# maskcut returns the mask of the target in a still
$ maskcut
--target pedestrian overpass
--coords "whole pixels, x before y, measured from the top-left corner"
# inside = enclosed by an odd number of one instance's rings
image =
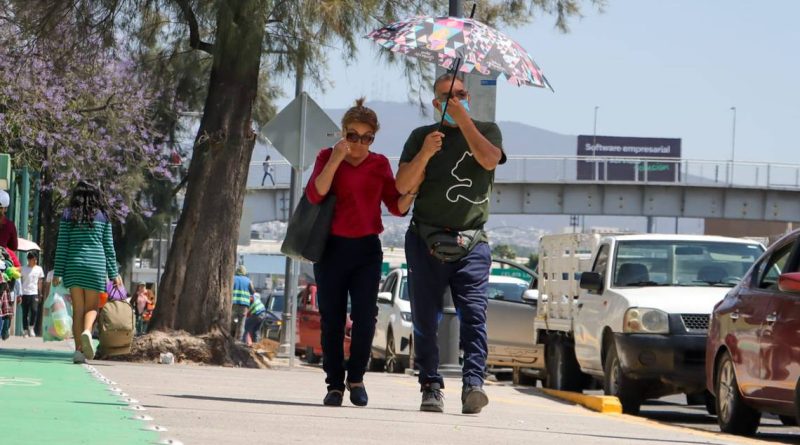
[[[491,213],[499,215],[593,215],[740,219],[760,221],[800,222],[800,164],[794,164],[624,157],[534,156],[509,156],[506,164],[498,167],[495,186],[491,198]],[[290,167],[288,163],[274,162],[276,186],[267,179],[265,187],[261,185],[263,169],[261,162],[251,164],[244,212],[252,222],[286,220],[289,213],[289,187]],[[633,164],[634,177],[626,181],[607,181],[609,167],[620,163]],[[661,175],[658,181],[647,178],[653,164],[669,165],[674,177],[667,181]],[[590,163],[593,179],[578,179],[578,163]],[[390,158],[395,171],[399,159]],[[310,170],[303,176],[307,182]]]

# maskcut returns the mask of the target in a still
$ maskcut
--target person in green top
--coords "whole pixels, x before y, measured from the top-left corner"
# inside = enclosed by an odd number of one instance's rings
[[[245,324],[245,332],[242,341],[250,346],[255,342],[259,342],[259,334],[261,326],[266,320],[267,316],[267,312],[266,308],[261,300],[261,295],[258,293],[254,293],[250,298],[251,303],[247,312],[247,318]]]
[[[73,363],[81,363],[94,358],[95,348],[91,334],[98,313],[100,292],[105,292],[107,280],[112,279],[115,285],[121,287],[122,281],[118,273],[116,258],[113,242],[111,222],[108,213],[108,206],[102,192],[94,185],[82,181],[73,189],[69,203],[60,221],[55,259],[53,284],[58,285],[63,281],[64,286],[69,289],[73,307],[73,332],[76,350],[73,359]]]
[[[403,149],[396,180],[399,193],[416,195],[412,219],[405,242],[414,328],[415,362],[418,366],[422,396],[421,411],[444,412],[442,390],[445,384],[438,370],[437,328],[441,317],[445,290],[449,287],[460,321],[460,340],[464,353],[462,397],[462,413],[477,414],[488,404],[488,397],[482,388],[488,351],[486,321],[488,281],[492,259],[486,237],[482,230],[489,217],[489,204],[496,166],[505,162],[501,133],[496,123],[475,121],[469,115],[470,96],[460,78],[448,73],[435,80],[433,106],[438,113],[444,114],[444,123],[417,128],[412,132]],[[446,251],[439,249],[444,244]]]

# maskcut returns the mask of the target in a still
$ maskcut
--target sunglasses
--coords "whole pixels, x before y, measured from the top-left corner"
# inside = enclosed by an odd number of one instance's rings
[[[452,96],[457,98],[461,100],[466,99],[468,98],[469,94],[467,90],[461,90],[457,91],[453,91]],[[438,96],[438,101],[443,102],[447,100],[447,93],[443,93]]]
[[[348,142],[355,143],[359,142],[364,145],[369,145],[373,143],[375,139],[375,135],[370,133],[365,134],[361,135],[354,131],[348,131],[345,138]]]

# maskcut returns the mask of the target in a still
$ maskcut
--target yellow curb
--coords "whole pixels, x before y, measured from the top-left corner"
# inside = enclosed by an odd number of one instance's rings
[[[622,414],[622,407],[618,398],[613,396],[606,396],[586,395],[581,393],[555,390],[549,389],[542,389],[543,392],[551,396],[576,403],[592,410],[605,414]]]

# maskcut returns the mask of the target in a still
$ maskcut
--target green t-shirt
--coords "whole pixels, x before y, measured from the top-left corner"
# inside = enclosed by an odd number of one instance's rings
[[[456,127],[444,126],[441,131],[445,134],[440,152],[432,157],[426,167],[424,180],[414,203],[413,214],[414,219],[433,226],[458,230],[469,230],[481,228],[487,222],[489,214],[489,202],[494,179],[494,171],[487,171],[475,160],[461,131]],[[413,131],[406,142],[400,159],[401,163],[410,162],[420,151],[426,136],[438,128],[438,124],[418,128]],[[495,146],[502,149],[502,137],[499,127],[493,122],[473,121],[482,135]],[[505,154],[500,162],[505,163]]]

